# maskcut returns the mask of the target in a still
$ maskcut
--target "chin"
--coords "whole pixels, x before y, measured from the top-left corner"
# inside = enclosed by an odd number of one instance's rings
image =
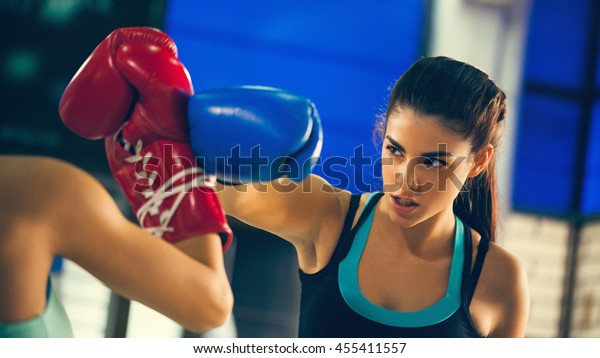
[[[422,219],[422,215],[420,215],[421,206],[417,207],[414,211],[405,214],[397,212],[394,208],[392,200],[394,200],[390,195],[386,195],[387,204],[388,210],[388,216],[391,221],[397,224],[402,227],[407,228],[413,227],[423,221]]]

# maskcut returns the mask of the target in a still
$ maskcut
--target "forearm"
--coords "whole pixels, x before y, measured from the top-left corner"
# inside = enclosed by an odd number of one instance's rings
[[[113,290],[158,311],[191,330],[200,331],[215,327],[223,323],[230,314],[233,300],[223,263],[223,250],[219,236],[215,234],[198,235],[179,242],[177,247],[143,230],[137,225],[124,218],[111,196],[90,176],[78,170],[56,168],[48,172],[62,184],[52,191],[56,197],[37,203],[42,207],[46,208],[52,228],[52,238],[40,237],[54,243],[55,254],[68,258],[85,269]]]
[[[239,186],[229,186],[218,184],[216,190],[226,214],[234,217],[252,226],[265,230],[293,243],[298,243],[312,240],[321,226],[321,220],[326,216],[337,212],[340,208],[340,190],[333,187],[325,180],[317,175],[311,174],[303,182],[295,182],[283,177],[267,183],[255,183]]]
[[[167,316],[191,331],[204,331],[222,325],[230,315],[233,303],[233,298],[224,267],[222,249],[219,236],[212,234],[196,237],[174,245],[165,242],[144,231],[133,224],[117,225],[111,230],[101,230],[97,227],[93,227],[95,233],[85,232],[82,237],[72,237],[72,241],[78,241],[65,256],[78,264],[107,285],[111,289],[132,300],[137,301]]]
[[[312,174],[301,182],[296,182],[284,177],[267,182],[255,182],[248,184],[231,186],[218,183],[215,189],[225,213],[253,226],[278,234],[283,234],[282,229],[296,231],[295,226],[306,227],[301,221],[310,212],[309,208],[322,201],[322,193],[332,193],[337,191],[324,180],[316,175]],[[296,217],[295,222],[290,222],[290,217]]]
[[[195,260],[207,269],[203,277],[198,273],[193,273],[190,278],[199,285],[198,290],[202,290],[207,293],[204,302],[199,302],[197,292],[190,294],[191,306],[198,305],[197,309],[190,309],[197,314],[192,314],[188,310],[184,310],[181,320],[189,319],[188,329],[200,332],[224,324],[226,320],[230,315],[233,308],[233,295],[225,267],[220,235],[213,233],[195,237],[176,243],[174,246]]]
[[[252,204],[263,199],[264,195],[260,195],[268,191],[268,184],[255,183],[235,185],[225,185],[221,183],[217,183],[215,189],[222,207],[226,214],[237,218],[242,219]]]

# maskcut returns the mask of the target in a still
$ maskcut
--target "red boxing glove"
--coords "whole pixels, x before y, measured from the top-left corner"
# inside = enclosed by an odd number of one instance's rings
[[[79,135],[90,139],[105,138],[105,148],[111,170],[134,210],[142,227],[170,242],[177,242],[199,234],[218,233],[223,239],[224,250],[230,245],[232,234],[216,194],[198,166],[189,147],[186,116],[188,99],[194,94],[190,77],[184,65],[178,60],[176,47],[170,37],[159,30],[145,27],[118,28],[99,44],[75,75],[63,93],[59,107],[59,113],[65,125]]]
[[[177,58],[177,48],[169,36],[157,29],[142,27],[116,29],[100,43],[80,68],[66,88],[60,101],[59,112],[65,125],[80,136],[91,139],[105,138],[114,135],[126,121],[136,123],[127,123],[128,131],[139,128],[126,137],[137,140],[142,139],[145,144],[157,139],[170,139],[188,142],[187,126],[185,116],[188,98],[193,94],[192,84],[187,70]]]

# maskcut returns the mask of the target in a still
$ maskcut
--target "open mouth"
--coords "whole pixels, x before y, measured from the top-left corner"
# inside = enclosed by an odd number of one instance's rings
[[[406,208],[418,206],[418,204],[414,201],[412,199],[399,197],[397,196],[393,196],[394,201],[399,205],[403,207],[408,207]]]

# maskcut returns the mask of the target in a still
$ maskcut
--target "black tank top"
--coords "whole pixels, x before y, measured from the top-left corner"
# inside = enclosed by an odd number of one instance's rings
[[[355,299],[356,294],[361,297],[356,277],[354,292],[351,284],[346,283],[348,274],[344,271],[355,247],[356,237],[367,236],[374,208],[382,193],[376,193],[369,199],[354,229],[352,225],[360,200],[360,194],[352,195],[350,205],[338,243],[328,264],[317,273],[309,274],[299,271],[301,286],[300,314],[298,336],[303,337],[376,338],[399,337],[411,338],[480,337],[471,319],[469,307],[481,271],[490,240],[484,238],[480,241],[474,267],[470,271],[472,254],[472,239],[470,229],[457,218],[457,233],[455,241],[460,241],[463,250],[455,250],[448,286],[447,297],[452,287],[456,285],[453,303],[432,306],[417,312],[397,312]],[[355,273],[358,269],[358,258],[352,265]],[[459,224],[463,239],[458,236]],[[363,226],[366,233],[358,233]],[[459,269],[454,269],[455,264]]]

